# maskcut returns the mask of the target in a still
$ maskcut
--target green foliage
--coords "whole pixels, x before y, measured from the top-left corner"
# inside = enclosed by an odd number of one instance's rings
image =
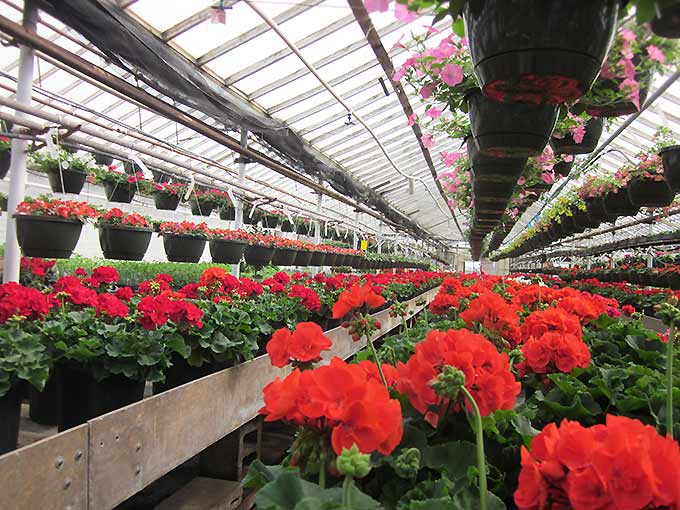
[[[27,381],[39,390],[43,389],[49,374],[50,361],[48,356],[46,347],[41,338],[32,328],[28,328],[24,324],[18,323],[0,329],[0,397],[4,396],[17,381]]]

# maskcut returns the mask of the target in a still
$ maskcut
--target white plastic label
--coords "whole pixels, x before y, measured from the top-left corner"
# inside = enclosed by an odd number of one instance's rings
[[[190,197],[194,190],[195,185],[195,181],[193,173],[192,172],[189,176],[190,179],[189,184],[187,190],[185,194],[184,201],[187,201]]]
[[[54,158],[58,158],[58,151],[54,143],[54,139],[58,137],[58,131],[55,127],[50,128],[45,136],[45,142],[51,157]]]
[[[148,174],[150,173],[148,169],[141,159],[136,155],[130,154],[130,159],[141,169],[142,173]]]

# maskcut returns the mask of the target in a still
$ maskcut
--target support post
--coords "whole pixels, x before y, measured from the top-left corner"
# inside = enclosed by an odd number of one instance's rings
[[[8,206],[3,275],[4,282],[18,282],[20,274],[20,250],[16,235],[16,224],[13,214],[19,203],[24,199],[26,183],[26,165],[28,141],[13,137],[11,142],[10,185],[8,199]],[[34,70],[34,52],[32,48],[21,44],[16,99],[21,104],[30,105],[31,101]],[[38,9],[34,0],[25,0],[24,5],[23,26],[28,32],[35,33],[38,19]],[[25,113],[16,110],[15,115],[19,117],[26,117]],[[13,125],[13,132],[21,128],[17,125]]]
[[[242,228],[243,224],[243,202],[240,198],[236,200],[235,223],[235,228],[238,229]],[[239,185],[245,185],[246,169],[246,165],[243,154],[241,155],[239,165],[238,181]],[[240,146],[245,149],[248,144],[248,132],[245,128],[241,130]],[[239,278],[240,272],[240,264],[236,264],[232,265],[232,275]]]
[[[315,222],[315,230],[314,241],[318,246],[321,242],[321,221],[318,216]],[[321,215],[322,210],[323,196],[320,192],[317,197],[316,211],[317,215]],[[318,267],[314,267],[312,272],[315,276],[318,273],[323,271],[323,268]],[[320,178],[319,180],[320,184],[322,181]]]
[[[355,216],[355,226],[353,234],[353,249],[356,250],[358,249],[358,239],[359,217],[359,211],[356,211]]]

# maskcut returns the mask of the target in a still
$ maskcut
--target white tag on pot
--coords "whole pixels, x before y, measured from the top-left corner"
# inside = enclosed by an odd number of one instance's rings
[[[53,159],[58,157],[58,151],[54,142],[54,138],[58,136],[58,132],[57,128],[51,127],[48,131],[44,138],[45,138],[46,145],[50,155]]]
[[[195,185],[195,181],[193,173],[190,173],[189,178],[189,183],[183,201],[188,201],[193,192]]]
[[[232,206],[235,206],[236,203],[232,188],[231,186],[226,189],[226,192],[231,202]]]
[[[141,159],[135,154],[130,154],[130,158],[139,168],[144,174],[150,174],[149,170],[148,169]]]

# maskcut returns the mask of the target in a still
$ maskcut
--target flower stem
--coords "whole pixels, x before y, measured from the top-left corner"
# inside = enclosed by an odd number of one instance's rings
[[[323,446],[320,452],[319,481],[319,486],[323,489],[325,489],[326,483],[326,469],[325,465],[326,459],[324,448],[323,450]]]
[[[673,411],[673,372],[674,352],[675,332],[674,321],[671,321],[669,329],[667,345],[666,376],[666,432],[672,439],[674,435],[673,426],[674,428]]]
[[[389,387],[387,383],[382,369],[382,365],[379,357],[373,343],[370,335],[366,333],[367,344],[376,363],[381,379],[381,380],[385,387],[389,390]]]
[[[483,429],[480,411],[473,397],[464,386],[460,388],[466,398],[470,403],[474,412],[474,425],[476,440],[477,462],[477,466],[479,473],[480,510],[488,510],[488,495],[484,446]]]
[[[351,483],[353,478],[350,476],[346,476],[343,483],[343,508],[349,510],[352,508],[351,503],[351,492],[350,494]]]

